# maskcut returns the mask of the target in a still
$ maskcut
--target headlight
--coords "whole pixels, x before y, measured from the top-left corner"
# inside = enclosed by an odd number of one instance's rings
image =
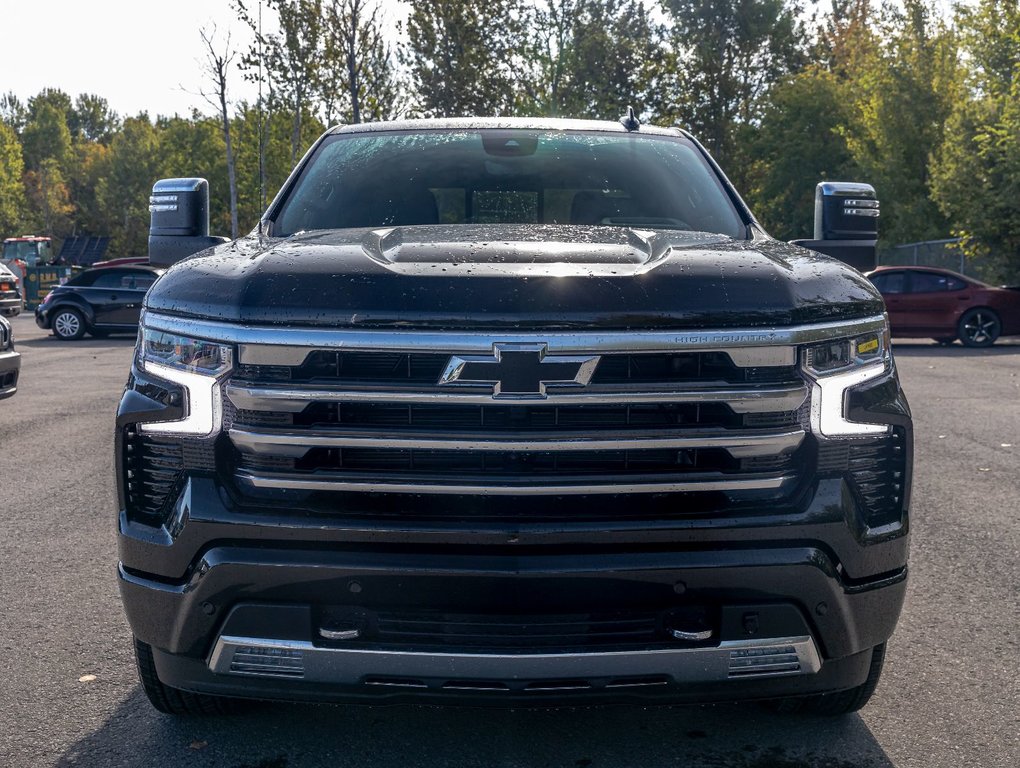
[[[137,352],[138,363],[145,372],[182,386],[186,393],[186,410],[184,418],[176,421],[146,423],[140,426],[143,432],[162,434],[208,436],[219,430],[222,418],[222,396],[219,380],[233,368],[233,351],[230,346],[151,329],[141,326],[139,333]]]
[[[849,421],[846,417],[847,393],[851,388],[883,375],[891,368],[891,357],[889,332],[887,327],[881,331],[850,338],[844,338],[813,345],[804,349],[802,355],[802,367],[813,383],[811,407],[811,422],[814,433],[827,437],[858,436],[888,433],[890,427],[885,424],[875,424]]]

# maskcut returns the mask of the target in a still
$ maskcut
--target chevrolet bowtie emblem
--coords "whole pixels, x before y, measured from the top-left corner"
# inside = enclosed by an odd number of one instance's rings
[[[453,385],[468,386],[491,385],[494,398],[545,398],[548,385],[566,385],[585,386],[589,383],[600,360],[600,356],[594,355],[573,356],[548,354],[546,344],[495,344],[492,356],[452,356],[439,380],[439,385]]]

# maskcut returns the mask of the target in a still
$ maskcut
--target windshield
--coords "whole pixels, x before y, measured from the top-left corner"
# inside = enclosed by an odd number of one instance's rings
[[[280,237],[307,230],[439,224],[564,224],[703,231],[744,239],[748,231],[719,180],[692,141],[677,137],[624,134],[491,129],[356,134],[329,136],[313,157],[277,217],[273,232]]]

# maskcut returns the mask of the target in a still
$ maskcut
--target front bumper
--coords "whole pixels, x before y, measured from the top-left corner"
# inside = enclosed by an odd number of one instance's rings
[[[0,353],[0,399],[4,399],[12,396],[16,393],[21,363],[21,355],[12,349],[11,351]]]
[[[867,556],[874,565],[887,559],[896,566],[863,579],[851,579],[830,545],[817,540],[822,533],[841,546],[835,531],[849,531],[843,520],[778,530],[672,533],[673,544],[611,545],[612,537],[574,531],[573,540],[589,538],[590,545],[535,546],[536,533],[522,530],[511,536],[475,530],[476,547],[442,544],[462,537],[451,531],[370,532],[365,525],[325,529],[311,521],[264,520],[262,525],[223,508],[214,480],[189,481],[176,527],[156,529],[121,517],[120,589],[132,632],[152,647],[162,681],[183,689],[238,696],[339,701],[407,699],[536,702],[635,699],[667,702],[737,700],[839,690],[859,685],[866,678],[870,648],[891,637],[906,591],[905,534],[874,542]],[[321,636],[323,608],[339,606],[369,615],[422,607],[460,615],[552,616],[641,609],[660,615],[697,604],[713,607],[712,638],[700,643],[661,641],[637,648],[480,649],[464,646],[425,647],[366,639],[338,643]],[[730,675],[732,655],[757,646],[766,654],[794,645],[797,668],[750,676]],[[203,539],[196,558],[180,578],[161,577],[145,571],[164,567]],[[813,511],[818,516],[834,497],[822,492]],[[301,659],[299,674],[279,674],[294,658]],[[250,660],[268,659],[267,666],[244,666]]]
[[[51,328],[48,310],[43,308],[41,305],[35,309],[34,314],[36,325],[41,329],[46,330],[50,330]]]
[[[24,306],[20,296],[6,297],[0,297],[0,314],[7,316],[13,316],[19,314]]]

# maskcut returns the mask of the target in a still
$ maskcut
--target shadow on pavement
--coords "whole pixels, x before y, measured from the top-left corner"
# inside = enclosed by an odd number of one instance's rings
[[[51,335],[25,339],[15,336],[16,349],[61,349],[70,351],[78,349],[105,349],[117,347],[130,347],[134,345],[136,338],[136,334],[120,334],[97,338],[86,337],[76,341],[62,341]]]
[[[893,340],[892,350],[895,356],[906,357],[955,357],[959,358],[997,356],[1020,355],[1020,342],[1014,339],[1004,341],[1000,341],[991,347],[977,348],[966,347],[959,343],[944,346],[934,343],[919,340],[915,341]]]
[[[137,687],[100,729],[77,742],[55,763],[59,766],[213,766],[227,768],[383,767],[494,766],[589,768],[680,766],[687,768],[894,768],[860,717],[812,718],[771,714],[754,705],[674,708],[612,708],[565,710],[532,710],[260,704],[241,714],[214,719],[174,718],[156,713]]]

